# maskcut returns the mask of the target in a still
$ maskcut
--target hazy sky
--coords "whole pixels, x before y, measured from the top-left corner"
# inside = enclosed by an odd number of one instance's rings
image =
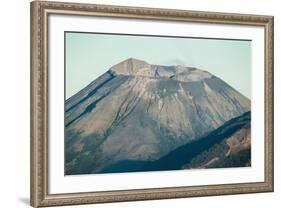
[[[112,66],[122,61],[131,57],[143,60],[151,64],[166,65],[179,65],[195,67],[206,70],[225,81],[241,93],[250,98],[251,96],[251,41],[227,40],[189,38],[154,37],[150,36],[138,36],[95,34],[87,33],[73,33],[67,32],[65,36],[65,49],[66,79],[65,81],[66,99],[76,93],[109,69]]]

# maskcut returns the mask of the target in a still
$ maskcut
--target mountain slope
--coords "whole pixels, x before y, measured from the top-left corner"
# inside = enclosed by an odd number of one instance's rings
[[[158,159],[180,146],[197,139],[219,127],[227,121],[238,116],[250,110],[250,101],[222,80],[205,71],[196,68],[177,66],[166,66],[152,65],[138,59],[128,59],[112,67],[108,71],[79,92],[67,100],[65,106],[65,123],[66,127],[65,136],[65,152],[66,174],[76,174],[97,172],[118,161],[127,160],[153,161]]]
[[[207,135],[197,140],[181,146],[172,151],[158,160],[150,162],[144,161],[120,161],[105,168],[100,172],[104,173],[123,172],[171,170],[201,168],[213,168],[238,167],[249,166],[251,158],[250,137],[250,129],[251,115],[249,111],[241,116],[230,120],[220,127]]]

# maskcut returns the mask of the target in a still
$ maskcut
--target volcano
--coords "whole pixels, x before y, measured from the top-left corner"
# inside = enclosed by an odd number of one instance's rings
[[[107,168],[122,161],[132,161],[149,162],[158,161],[165,156],[183,146],[191,145],[225,124],[229,121],[250,111],[251,101],[219,78],[204,70],[192,67],[178,66],[166,66],[150,64],[142,60],[131,58],[111,67],[106,72],[77,93],[65,101],[65,175],[99,173]],[[194,163],[180,167],[182,168],[197,168]],[[119,172],[127,172],[125,168]],[[205,164],[200,157],[201,164]]]

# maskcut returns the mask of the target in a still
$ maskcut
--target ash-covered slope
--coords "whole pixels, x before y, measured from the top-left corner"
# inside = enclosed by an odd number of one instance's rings
[[[251,115],[250,111],[227,122],[215,130],[204,136],[203,137],[189,143],[181,146],[170,152],[166,155],[155,161],[137,161],[129,160],[119,161],[107,167],[100,171],[102,173],[129,172],[144,171],[176,170],[183,169],[192,169],[215,168],[240,167],[245,167],[251,165]]]
[[[112,67],[104,74],[66,101],[65,123],[66,127],[65,136],[65,150],[66,174],[78,174],[98,172],[107,166],[123,160],[132,160],[151,161],[156,160],[178,147],[197,139],[220,126],[230,119],[237,117],[250,110],[250,101],[245,97],[222,80],[206,71],[190,67],[176,66],[166,66],[152,65],[138,59],[128,59]]]

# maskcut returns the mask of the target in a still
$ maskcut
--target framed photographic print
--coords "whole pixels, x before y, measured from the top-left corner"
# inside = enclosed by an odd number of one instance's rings
[[[103,5],[34,1],[31,5],[31,203],[33,207],[158,199],[265,192],[273,192],[273,17],[269,16],[145,8],[139,8]]]

